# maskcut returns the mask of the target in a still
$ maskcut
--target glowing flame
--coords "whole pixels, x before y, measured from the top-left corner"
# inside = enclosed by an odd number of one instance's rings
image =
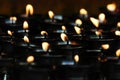
[[[105,20],[105,14],[104,13],[100,13],[98,17],[99,17],[99,21],[102,22],[106,21]]]
[[[79,62],[79,55],[75,55],[74,58],[75,62]]]
[[[116,10],[116,4],[114,3],[109,4],[107,5],[107,9],[112,12]]]
[[[51,45],[47,42],[42,42],[42,48],[44,51],[48,51],[48,50],[50,46]]]
[[[97,29],[99,26],[99,20],[92,17],[90,17],[90,20]]]
[[[8,35],[12,36],[12,32],[9,30],[7,31]]]
[[[117,50],[116,51],[116,56],[118,56],[119,58],[120,54],[120,49],[119,49]]]
[[[23,40],[27,43],[29,43],[29,38],[26,36],[24,36]]]
[[[44,36],[44,35],[48,35],[49,34],[45,31],[41,31],[41,35]]]
[[[118,22],[117,25],[118,28],[120,28],[120,22]]]
[[[115,33],[116,36],[120,36],[120,31],[118,30],[116,30]]]
[[[49,18],[52,19],[53,19],[54,15],[53,11],[49,10],[51,11],[48,11]]]
[[[66,30],[66,28],[63,24],[62,29],[62,30]]]
[[[80,25],[82,24],[82,21],[80,19],[76,19],[75,22],[75,24]]]
[[[102,49],[106,50],[109,49],[110,45],[108,44],[103,44],[101,45]]]
[[[76,26],[74,26],[74,28],[77,34],[81,34],[81,28],[80,28]]]
[[[29,63],[34,62],[34,56],[28,56],[26,61]]]
[[[28,16],[29,15],[33,15],[34,11],[33,6],[31,4],[27,4],[26,9],[26,15]]]
[[[95,34],[98,36],[102,35],[102,32],[98,31],[95,31]]]
[[[12,21],[16,21],[17,19],[17,17],[13,16],[15,17],[10,17],[11,22]]]
[[[87,15],[88,14],[87,10],[86,10],[83,8],[81,8],[79,12],[81,15]]]
[[[68,40],[68,36],[64,33],[61,33],[61,36],[60,34],[62,41],[67,41]]]
[[[29,22],[25,21],[23,23],[23,29],[28,29],[29,27],[28,23]]]

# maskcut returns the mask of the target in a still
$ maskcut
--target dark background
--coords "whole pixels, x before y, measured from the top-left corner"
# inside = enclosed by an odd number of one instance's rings
[[[58,14],[62,14],[69,15],[74,13],[78,13],[80,8],[84,8],[89,11],[87,12],[90,14],[95,14],[99,13],[99,8],[108,4],[109,3],[115,2],[119,8],[120,4],[119,6],[120,2],[120,0],[0,0],[0,14],[8,14],[6,15],[13,14],[24,14],[25,12],[25,7],[28,3],[33,5],[34,9],[34,13],[39,14],[46,14],[49,9],[50,11],[50,9],[54,11],[54,13]]]

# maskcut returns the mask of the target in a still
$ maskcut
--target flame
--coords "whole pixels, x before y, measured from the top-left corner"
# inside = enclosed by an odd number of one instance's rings
[[[105,20],[105,14],[104,13],[100,13],[98,17],[99,17],[99,21],[102,22],[106,21]]]
[[[92,17],[90,17],[90,20],[97,29],[99,26],[99,20]]]
[[[26,15],[28,16],[29,15],[33,15],[34,11],[33,6],[31,4],[27,4],[26,9]]]
[[[118,56],[119,58],[120,54],[120,49],[119,49],[117,50],[116,51],[116,56]]]
[[[75,22],[75,24],[80,25],[82,24],[82,21],[80,19],[76,19]]]
[[[34,62],[34,56],[28,56],[26,61],[29,63]]]
[[[80,34],[81,32],[81,28],[80,28],[76,26],[74,26],[74,28],[77,34]]]
[[[100,31],[95,31],[95,34],[98,36],[102,35],[102,32]]]
[[[14,16],[9,18],[11,19],[9,20],[13,21],[17,21],[17,17]]]
[[[44,35],[48,35],[49,34],[45,31],[41,31],[41,35],[44,36]]]
[[[60,34],[62,41],[67,41],[68,40],[68,36],[64,33],[61,33],[61,36]]]
[[[108,44],[102,44],[101,47],[105,50],[109,49],[110,45]]]
[[[66,30],[66,28],[63,24],[62,29],[62,30]]]
[[[54,15],[53,11],[49,10],[51,11],[48,11],[49,18],[52,19],[53,19]]]
[[[29,38],[26,36],[24,36],[23,40],[27,43],[29,43]]]
[[[44,51],[48,51],[48,50],[50,46],[51,45],[47,42],[42,42],[42,48]]]
[[[117,25],[118,28],[120,28],[120,22],[118,22]]]
[[[24,21],[23,24],[23,29],[28,29],[29,26],[27,21]]]
[[[75,55],[74,58],[75,62],[79,62],[79,55]]]
[[[7,31],[8,35],[12,36],[12,32],[9,30]]]
[[[116,36],[120,36],[120,31],[118,30],[116,30],[115,33]]]
[[[107,5],[107,9],[112,12],[116,10],[116,6],[117,7],[115,3],[112,3]]]
[[[81,15],[87,15],[88,13],[86,9],[82,8],[81,8],[79,12]]]

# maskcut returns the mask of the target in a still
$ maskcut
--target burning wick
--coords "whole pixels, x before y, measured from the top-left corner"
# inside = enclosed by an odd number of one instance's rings
[[[100,40],[102,37],[102,32],[100,31],[95,31],[95,33],[98,37]]]
[[[29,63],[35,62],[34,61],[34,56],[28,56],[26,61]]]
[[[82,29],[76,26],[74,26],[74,28],[76,32],[78,35],[81,34],[82,31],[80,30]]]
[[[47,42],[42,42],[42,49],[46,52],[48,52],[50,47],[50,44]]]
[[[76,19],[75,22],[76,26],[81,26],[82,25],[82,21],[80,19]]]
[[[81,17],[86,18],[88,18],[88,13],[86,9],[82,8],[81,8],[79,12]]]
[[[79,55],[74,55],[74,60],[77,64],[79,61]]]
[[[49,17],[52,21],[53,23],[54,21],[54,16],[55,16],[53,11],[49,10],[51,11],[48,11],[48,15]]]
[[[16,23],[17,19],[17,17],[13,16],[14,17],[10,17],[10,20],[12,24],[15,23]]]
[[[26,36],[25,35],[23,39],[24,41],[27,45],[28,48],[29,46],[29,42],[30,42],[28,37]]]
[[[9,29],[7,32],[11,39],[12,42],[13,39],[13,31],[12,33]]]
[[[34,11],[33,6],[31,4],[27,4],[26,7],[26,14],[27,18],[29,15],[33,15]]]
[[[23,24],[23,28],[26,34],[28,31],[29,26],[27,21],[24,21]]]
[[[41,33],[42,37],[43,35],[45,39],[48,35],[49,34],[45,31],[41,31],[40,35]]]
[[[62,29],[64,32],[65,34],[66,30],[66,28],[63,24]]]
[[[61,33],[60,38],[61,36],[62,41],[67,42],[67,46],[69,43],[68,37],[65,33]]]

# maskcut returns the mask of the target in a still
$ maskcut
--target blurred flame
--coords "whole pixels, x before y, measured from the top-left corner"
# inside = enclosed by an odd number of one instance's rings
[[[34,56],[28,56],[26,61],[29,63],[34,62]]]
[[[42,42],[42,48],[44,51],[48,51],[48,50],[50,46],[51,45],[47,42]]]
[[[90,20],[97,29],[99,26],[99,20],[92,17],[90,17]]]
[[[76,26],[74,26],[74,28],[77,34],[81,34],[81,28],[80,28]]]
[[[44,36],[44,35],[48,35],[49,34],[45,31],[41,31],[41,35]]]
[[[49,18],[52,19],[53,19],[54,15],[53,11],[49,10],[51,11],[48,11]]]
[[[98,17],[99,17],[99,21],[102,22],[106,21],[105,20],[105,14],[104,13],[100,13]]]
[[[118,22],[117,25],[118,28],[120,28],[120,22]]]
[[[61,36],[60,34],[62,41],[67,41],[68,40],[68,36],[64,33],[61,33]]]
[[[7,31],[8,35],[12,36],[12,32],[9,30]]]
[[[87,15],[88,13],[86,9],[82,8],[81,8],[79,12],[81,15]]]
[[[79,55],[75,55],[74,58],[75,62],[79,62]]]
[[[34,11],[33,6],[31,4],[27,4],[26,7],[26,15],[28,16],[29,15],[33,15]]]
[[[82,24],[82,21],[80,19],[76,19],[75,22],[75,24],[80,25]]]
[[[95,34],[98,36],[102,35],[102,32],[98,31],[95,31]]]
[[[66,30],[66,28],[63,24],[62,29],[62,30]]]
[[[101,47],[105,50],[109,49],[110,45],[108,44],[102,44]]]
[[[9,18],[11,19],[9,20],[13,21],[17,21],[17,17],[14,16]]]
[[[120,31],[118,30],[116,30],[115,33],[116,36],[120,36]]]
[[[24,36],[23,40],[27,43],[29,43],[29,38],[26,36]]]
[[[29,22],[25,21],[23,23],[23,29],[28,29],[29,27],[28,23]]]
[[[116,4],[114,3],[109,4],[107,5],[107,9],[112,12],[116,10]]]
[[[119,58],[120,54],[120,49],[119,49],[117,50],[116,51],[116,56],[118,56]]]

